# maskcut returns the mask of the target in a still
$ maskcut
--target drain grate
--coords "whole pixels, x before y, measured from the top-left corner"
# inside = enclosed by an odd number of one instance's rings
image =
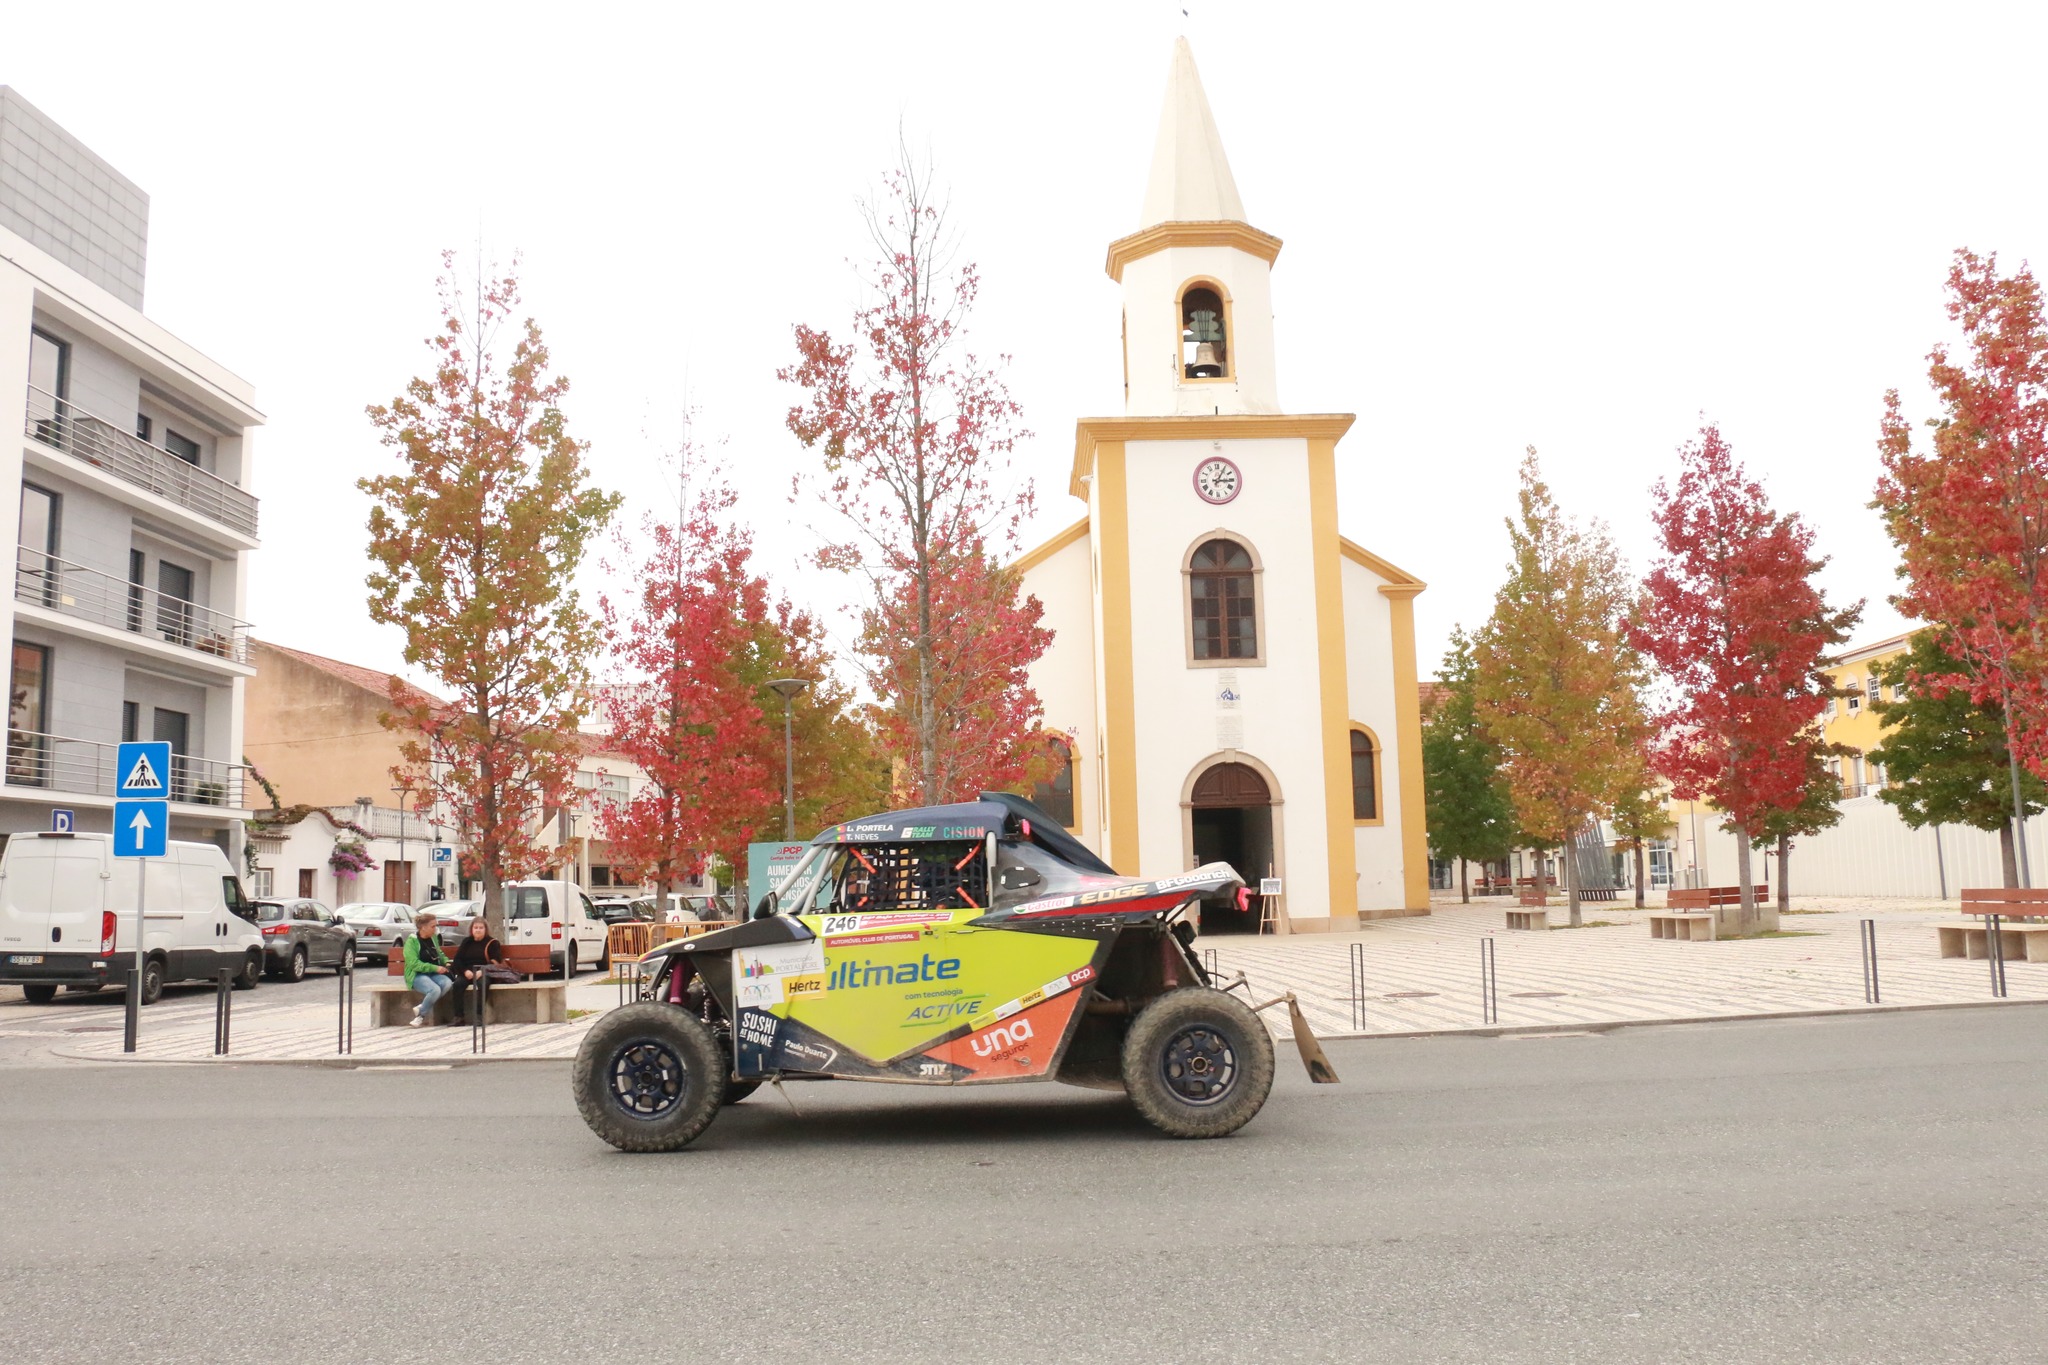
[[[1427,998],[1435,997],[1440,994],[1436,992],[1416,991],[1410,992],[1391,993],[1381,998],[1391,1000],[1398,999]]]
[[[1562,998],[1569,993],[1557,991],[1534,991],[1510,993],[1510,998]]]

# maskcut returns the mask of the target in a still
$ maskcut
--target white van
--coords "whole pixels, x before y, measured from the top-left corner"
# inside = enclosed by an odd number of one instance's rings
[[[124,985],[134,959],[139,860],[113,857],[110,834],[45,832],[13,835],[0,858],[0,985],[19,985],[30,1003],[48,1003],[61,985],[89,991]],[[213,980],[220,969],[233,970],[236,989],[253,989],[262,973],[262,939],[253,921],[254,912],[223,853],[212,844],[170,842],[165,857],[147,860],[142,1004],[155,1004],[166,981]]]
[[[536,975],[562,971],[566,979],[588,964],[609,971],[608,927],[587,893],[573,883],[562,880],[528,880],[505,884],[501,889],[506,928],[504,946],[506,965],[516,971]]]

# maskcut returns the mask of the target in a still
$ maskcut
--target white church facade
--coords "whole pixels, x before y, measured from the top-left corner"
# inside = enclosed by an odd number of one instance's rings
[[[1125,414],[1078,421],[1070,492],[1087,504],[1086,516],[1018,561],[1025,591],[1039,599],[1056,639],[1031,672],[1050,729],[1063,737],[1072,758],[1074,832],[1124,874],[1164,876],[1213,859],[1232,862],[1254,887],[1270,876],[1282,883],[1277,909],[1291,930],[1346,929],[1361,919],[1429,910],[1413,603],[1425,584],[1340,535],[1335,471],[1351,414],[1287,414],[1279,404],[1269,275],[1282,243],[1248,223],[1186,41],[1177,44],[1139,231],[1110,244],[1107,271],[1123,288]]]

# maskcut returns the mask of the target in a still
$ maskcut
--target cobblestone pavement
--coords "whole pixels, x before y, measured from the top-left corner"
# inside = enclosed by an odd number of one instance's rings
[[[1934,923],[1957,918],[1953,905],[1922,901],[1803,898],[1781,924],[1788,937],[1700,943],[1652,940],[1643,910],[1590,903],[1583,912],[1591,927],[1523,933],[1504,929],[1504,904],[1439,901],[1430,916],[1369,922],[1359,933],[1273,937],[1213,936],[1197,941],[1227,977],[1242,972],[1258,1000],[1292,990],[1319,1036],[1571,1026],[1865,1009],[1857,924],[1866,917],[1876,922],[1883,1007],[1991,1002],[1987,963],[1938,958]],[[232,1060],[315,1060],[337,1058],[338,999],[333,983],[312,981],[290,989],[267,986],[234,997]],[[0,1033],[58,1058],[123,1061],[119,1003],[65,1007],[9,1006]],[[352,1057],[363,1061],[445,1063],[472,1057],[467,1028],[371,1029],[367,988],[387,978],[368,970],[359,976]],[[618,1003],[617,988],[588,976],[571,987],[570,1009],[593,1013],[561,1025],[499,1025],[489,1033],[489,1058],[571,1058],[596,1015]],[[144,1012],[140,1060],[212,1062],[213,993],[188,990]],[[2009,999],[2048,1000],[2048,963],[2008,963]],[[1498,1024],[1483,1022],[1480,985],[1480,941],[1495,941]],[[1363,1001],[1350,999],[1354,946],[1364,970]],[[1263,1015],[1279,1037],[1290,1036],[1284,1009]]]
[[[1506,930],[1503,903],[1438,901],[1429,916],[1367,922],[1360,932],[1279,937],[1211,936],[1197,941],[1228,977],[1242,971],[1260,1001],[1287,990],[1295,991],[1310,1025],[1320,1036],[1483,1029],[1480,941],[1494,939],[1499,1028],[1515,1028],[1865,1009],[1858,923],[1875,920],[1882,1006],[1992,1003],[1986,962],[1939,958],[1934,924],[1960,918],[1953,903],[1888,899],[1794,898],[1794,912],[1781,920],[1782,937],[1706,943],[1650,939],[1646,910],[1589,902],[1581,911],[1591,927],[1534,932]],[[2048,963],[2007,961],[2010,1000],[2048,1000]],[[1363,957],[1363,1001],[1351,1000],[1354,945]],[[1265,1015],[1280,1036],[1288,1036],[1286,1014],[1276,1008]],[[1565,909],[1552,906],[1552,925],[1563,924]]]

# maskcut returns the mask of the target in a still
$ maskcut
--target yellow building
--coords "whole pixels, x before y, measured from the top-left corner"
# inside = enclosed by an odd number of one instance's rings
[[[1834,686],[1850,694],[1833,700],[1823,722],[1823,737],[1827,742],[1849,747],[1854,753],[1829,760],[1842,784],[1845,798],[1873,793],[1885,783],[1881,769],[1863,757],[1882,743],[1884,723],[1872,708],[1875,702],[1897,700],[1896,690],[1882,686],[1877,672],[1881,666],[1909,651],[1914,631],[1849,650],[1827,674]]]

